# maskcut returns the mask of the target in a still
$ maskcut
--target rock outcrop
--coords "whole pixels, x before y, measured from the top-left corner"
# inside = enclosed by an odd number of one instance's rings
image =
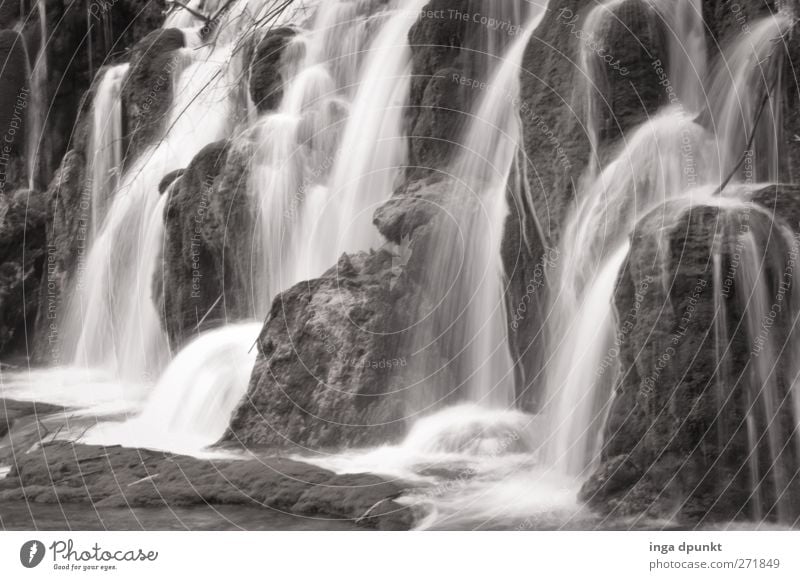
[[[266,457],[248,460],[205,460],[141,449],[81,445],[58,441],[20,455],[9,475],[0,481],[0,502],[66,503],[91,505],[95,509],[116,508],[242,505],[255,509],[276,510],[296,516],[312,516],[331,520],[332,526],[339,522],[349,522],[361,527],[385,530],[407,530],[413,525],[415,517],[411,510],[394,500],[404,492],[403,482],[390,482],[370,474],[337,475],[329,471],[309,464],[278,457]]]
[[[283,27],[268,32],[258,45],[253,59],[250,65],[250,95],[259,113],[276,109],[282,99],[285,80],[281,72],[284,52],[297,33],[293,28]]]
[[[123,87],[123,104],[126,116],[127,158],[132,159],[141,149],[159,136],[167,120],[166,116],[172,99],[173,79],[174,75],[184,64],[178,51],[185,46],[184,32],[177,29],[160,29],[152,32],[136,43],[131,52],[131,66],[128,78]]]
[[[167,265],[155,280],[161,290],[156,294],[163,296],[164,324],[173,349],[178,349],[190,338],[203,331],[231,321],[241,320],[252,316],[250,280],[254,207],[246,190],[248,162],[246,147],[237,147],[225,140],[206,146],[179,175],[172,186],[164,186],[162,195],[169,195],[165,216],[165,237],[161,262]]]
[[[768,359],[767,347],[758,347],[762,335],[752,336],[744,306],[752,310],[760,298],[741,286],[750,259],[761,260],[769,281],[765,300],[783,304],[765,341],[791,350],[796,343],[788,329],[798,306],[791,289],[798,255],[781,233],[781,228],[797,237],[800,187],[779,185],[755,193],[754,203],[729,206],[666,207],[652,213],[636,226],[630,256],[618,282],[615,298],[619,318],[620,370],[604,436],[602,463],[582,489],[581,496],[598,510],[620,516],[643,515],[693,521],[749,519],[760,502],[763,517],[776,520],[780,507],[792,521],[800,511],[798,482],[794,480],[798,462],[793,455],[790,388],[793,354],[778,356],[772,370],[776,393],[755,370]],[[760,396],[777,398],[773,430],[762,423]],[[771,483],[779,469],[785,470],[783,499],[779,503]],[[759,458],[756,479],[766,483],[754,491],[751,452]],[[757,240],[758,256],[749,255],[748,235]],[[755,452],[749,444],[752,437],[761,442]],[[770,453],[778,453],[771,467]]]
[[[0,61],[5,64],[0,70],[0,196],[12,193],[16,187],[27,187],[26,152],[26,142],[25,135],[27,112],[30,99],[30,88],[27,77],[27,67],[24,40],[17,32],[9,30],[0,30]]]
[[[394,347],[394,305],[400,293],[395,285],[400,270],[393,267],[393,255],[384,250],[369,254],[343,255],[336,266],[319,278],[300,283],[276,297],[258,342],[259,353],[247,395],[236,411],[225,439],[249,446],[328,448],[332,447],[369,445],[390,441],[404,432],[402,393],[394,393],[392,388],[407,360],[397,357]]]
[[[39,305],[40,284],[45,266],[45,222],[47,215],[45,204],[41,194],[19,189],[13,196],[0,195],[0,357],[29,356],[33,348],[35,323]]]

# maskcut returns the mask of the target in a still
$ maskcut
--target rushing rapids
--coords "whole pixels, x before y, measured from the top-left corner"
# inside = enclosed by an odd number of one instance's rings
[[[418,515],[418,528],[580,528],[636,516],[631,526],[648,525],[649,508],[666,518],[679,513],[695,490],[657,504],[666,493],[637,471],[643,457],[659,476],[703,463],[669,438],[686,427],[715,442],[714,461],[695,485],[705,494],[715,476],[738,494],[722,489],[703,517],[719,508],[722,517],[793,525],[799,512],[795,492],[800,451],[799,332],[800,286],[792,279],[799,243],[792,226],[762,199],[766,188],[780,183],[789,172],[783,136],[786,84],[784,43],[796,20],[788,8],[754,21],[713,58],[699,0],[608,0],[575,12],[524,1],[475,1],[459,29],[423,0],[334,0],[293,6],[262,0],[173,5],[162,29],[179,29],[184,46],[174,49],[157,79],[172,97],[156,137],[129,155],[126,83],[135,82],[136,63],[110,65],[96,80],[87,118],[88,151],[82,176],[80,225],[88,250],[71,273],[63,339],[69,365],[0,375],[0,396],[66,405],[76,423],[59,435],[86,443],[166,450],[201,457],[232,454],[222,446],[238,407],[268,405],[280,395],[302,411],[308,395],[280,387],[264,394],[257,372],[271,372],[326,321],[314,319],[324,302],[357,327],[372,315],[371,306],[316,292],[320,276],[334,276],[345,291],[374,275],[389,306],[412,310],[417,324],[374,340],[393,350],[382,360],[334,360],[347,381],[355,364],[394,372],[385,392],[379,380],[343,403],[316,364],[320,352],[305,353],[302,382],[330,387],[331,416],[314,417],[332,431],[363,426],[337,422],[340,405],[369,406],[371,397],[397,395],[404,413],[401,437],[362,448],[317,448],[315,434],[287,443],[293,458],[343,474],[372,473],[411,484],[399,501]],[[231,200],[218,201],[223,232],[191,231],[191,247],[225,247],[202,267],[231,269],[246,282],[247,312],[226,309],[225,293],[194,321],[176,352],[167,328],[166,270],[180,270],[166,251],[175,193],[188,184],[191,163],[218,143],[245,159],[236,196],[248,218],[237,222]],[[543,82],[525,66],[545,37],[542,21],[573,42],[571,94],[558,95],[588,146],[581,175],[570,176],[570,200],[552,204],[561,223],[548,227],[549,199],[534,199],[532,183],[547,177],[525,144],[531,126],[567,157],[561,126],[547,127],[536,104],[523,99],[522,84]],[[538,409],[525,406],[511,324],[534,324],[512,300],[512,288],[531,272],[509,268],[508,254],[540,251],[556,257],[542,284],[541,341],[525,348],[540,348]],[[414,167],[419,115],[451,113],[463,107],[448,129],[452,155],[439,158],[437,167]],[[680,354],[687,343],[712,354],[702,393],[666,392],[668,367],[692,364]],[[639,70],[608,53],[628,23],[651,45]],[[616,115],[627,75],[656,87],[641,98],[644,113]],[[377,227],[377,211],[390,202],[407,205],[393,242]],[[589,510],[606,496],[625,506],[643,489],[651,504],[599,515]],[[447,195],[422,199],[438,213],[425,223],[414,193],[443,184]],[[315,345],[346,359],[335,328]],[[250,254],[228,262],[228,238],[245,238]],[[434,51],[411,41],[422,30],[444,37]],[[416,85],[426,75],[445,85],[441,95]],[[260,84],[250,58],[271,71],[267,90]],[[204,205],[219,175],[200,175]],[[285,324],[288,344],[274,344],[274,326]],[[283,301],[301,295],[305,320]],[[391,256],[387,282],[381,277],[379,257]],[[409,188],[407,182],[421,170],[434,172]],[[695,406],[714,417],[693,423]],[[207,276],[196,259],[191,268],[197,279]],[[29,155],[32,188],[37,155]],[[639,439],[625,446],[626,428]],[[675,411],[690,399],[692,412]],[[521,286],[540,287],[535,277]]]

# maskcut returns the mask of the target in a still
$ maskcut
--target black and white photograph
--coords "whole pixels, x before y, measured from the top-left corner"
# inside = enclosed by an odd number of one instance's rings
[[[800,159],[800,0],[0,0],[0,575],[9,579],[57,576],[133,577],[219,574],[294,577],[304,578],[569,576],[580,571],[604,578],[800,578]]]

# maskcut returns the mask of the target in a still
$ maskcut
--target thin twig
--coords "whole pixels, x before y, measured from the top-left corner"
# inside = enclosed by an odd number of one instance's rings
[[[214,309],[217,305],[223,298],[223,293],[218,298],[207,311],[205,314],[197,323],[196,329],[199,332],[200,327]]]
[[[771,95],[777,84],[779,74],[776,75],[771,86],[766,92],[755,117],[751,133],[746,144],[743,152],[739,159],[732,169],[730,173],[713,193],[712,195],[719,195],[730,182],[739,170],[746,159],[755,139],[756,134],[759,122],[767,104],[770,100]]]
[[[187,5],[179,0],[168,0],[170,3],[175,4],[181,7],[194,16],[203,20],[208,23],[212,20],[208,16],[197,11]]]

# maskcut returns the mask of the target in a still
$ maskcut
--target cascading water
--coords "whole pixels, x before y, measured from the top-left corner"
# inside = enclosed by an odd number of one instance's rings
[[[163,210],[167,197],[159,197],[158,184],[162,177],[173,170],[184,168],[203,146],[229,136],[231,123],[230,86],[236,86],[228,76],[231,45],[214,48],[182,49],[176,58],[183,69],[174,81],[174,98],[166,124],[168,129],[159,142],[143,153],[125,174],[113,196],[107,217],[88,255],[83,284],[76,288],[69,307],[66,343],[72,347],[74,365],[106,368],[119,377],[134,382],[147,381],[156,376],[166,362],[168,350],[151,292],[151,284],[156,271],[163,230]]]
[[[583,475],[601,450],[597,445],[610,399],[613,376],[600,372],[600,362],[612,350],[615,324],[612,301],[615,282],[625,259],[628,236],[638,219],[668,199],[680,200],[683,209],[699,202],[713,203],[712,190],[729,172],[733,171],[744,152],[749,133],[745,128],[756,116],[759,102],[763,99],[745,84],[767,69],[763,84],[775,87],[778,71],[770,50],[792,21],[787,15],[766,18],[754,26],[754,41],[747,34],[726,54],[714,79],[710,103],[711,123],[717,127],[716,136],[688,117],[684,105],[665,109],[636,129],[618,154],[595,179],[588,179],[580,192],[578,206],[564,229],[557,289],[551,309],[550,340],[551,353],[548,360],[548,399],[545,407],[551,422],[548,462],[564,473]],[[753,143],[754,150],[773,163],[776,159],[776,123],[771,123],[767,136]],[[586,316],[591,310],[594,321],[603,321],[594,340],[587,340]],[[737,105],[738,94],[746,95],[746,103]],[[589,118],[587,126],[597,125]]]
[[[199,451],[217,442],[225,432],[235,407],[245,395],[257,353],[256,349],[251,347],[261,328],[260,322],[228,325],[205,333],[183,348],[160,376],[141,414],[123,423],[108,423],[100,425],[89,433],[85,441],[103,443],[111,441],[134,447],[157,448],[167,447],[172,451],[197,455]]]
[[[515,410],[514,366],[506,334],[506,281],[500,251],[510,200],[526,203],[517,187],[520,128],[517,110],[520,66],[540,13],[523,3],[480,1],[481,11],[499,21],[525,22],[518,35],[492,31],[465,44],[489,53],[476,60],[476,78],[487,80],[486,92],[475,99],[474,120],[457,138],[461,153],[448,169],[456,186],[442,226],[433,234],[426,278],[438,308],[432,317],[435,332],[414,337],[416,352],[442,351],[422,372],[433,385],[409,405],[419,415],[402,444],[308,460],[341,472],[373,471],[425,484],[402,500],[430,509],[421,527],[469,526],[536,516],[536,527],[558,527],[582,514],[575,495],[581,477],[598,454],[605,415],[612,397],[613,373],[596,373],[614,345],[616,314],[612,304],[616,283],[629,251],[628,235],[641,217],[671,199],[679,212],[701,203],[724,205],[729,200],[709,195],[742,155],[763,97],[757,93],[741,100],[747,85],[763,71],[765,92],[780,92],[770,49],[790,24],[782,15],[764,20],[726,55],[732,81],[716,75],[709,110],[713,131],[693,119],[700,107],[706,55],[698,0],[651,3],[671,31],[669,75],[682,103],[662,110],[629,134],[610,156],[599,150],[599,118],[591,98],[585,109],[594,157],[611,161],[586,173],[574,210],[561,232],[558,270],[550,311],[545,411],[536,417]],[[240,1],[226,14],[215,43],[188,29],[188,48],[178,52],[172,103],[162,138],[129,164],[122,177],[120,90],[128,65],[110,68],[100,82],[93,106],[91,174],[94,243],[71,302],[68,337],[76,366],[105,371],[89,391],[111,375],[111,395],[99,410],[137,414],[126,422],[98,424],[82,440],[102,444],[115,443],[201,454],[224,433],[234,408],[245,395],[255,358],[261,322],[231,324],[199,335],[167,364],[167,346],[151,292],[164,232],[164,211],[170,192],[158,196],[158,183],[166,173],[185,167],[204,145],[233,135],[242,68],[237,56],[237,19],[244,19],[247,3]],[[291,20],[294,34],[281,58],[282,101],[238,136],[254,151],[247,186],[257,211],[252,279],[254,317],[264,317],[275,294],[330,267],[342,251],[368,250],[381,242],[371,224],[374,207],[390,196],[406,162],[407,143],[402,123],[410,86],[411,52],[407,38],[425,0],[357,1],[321,2],[311,20]],[[791,475],[783,470],[785,402],[790,395],[796,410],[792,425],[800,418],[800,391],[772,372],[778,362],[797,375],[799,356],[785,362],[773,337],[751,369],[746,431],[752,514],[757,520],[786,511],[781,499]],[[780,285],[763,273],[765,255],[784,255],[788,246],[772,249],[762,232],[738,236],[728,231],[713,255],[715,287],[724,275],[724,252],[733,240],[742,241],[744,259],[736,275],[737,301],[715,296],[716,311],[738,310],[751,343],[770,314],[771,293]],[[768,101],[768,120],[760,122],[753,148],[760,167],[777,168],[778,104]],[[722,370],[715,388],[718,401],[727,398],[728,354],[734,332],[723,317],[715,321],[715,343]],[[583,27],[600,29],[609,14],[626,0],[610,0],[590,11]],[[582,42],[580,59],[592,86],[604,85],[594,57]],[[203,20],[177,8],[164,26],[196,26]],[[3,393],[25,398],[23,385],[3,382]],[[197,1],[189,5],[210,15],[217,6]],[[122,386],[136,384],[135,405],[118,405],[133,397]],[[770,256],[770,273],[788,265]],[[791,303],[800,305],[800,285],[794,285]]]
[[[597,54],[586,41],[579,46],[579,57],[578,61],[582,72],[581,87],[583,114],[590,147],[593,155],[597,156],[600,136],[601,121],[597,103],[599,96],[598,92],[603,90],[605,85],[604,64],[597,58]],[[613,17],[613,11],[628,0],[607,0],[593,6],[586,16],[583,25],[583,29],[591,34],[591,39],[596,39],[606,20]],[[588,164],[590,174],[596,170],[595,161]]]
[[[258,312],[263,316],[276,292],[323,273],[343,252],[367,250],[380,244],[379,236],[371,224],[373,210],[392,193],[394,182],[405,162],[406,144],[401,123],[409,89],[411,52],[406,38],[425,0],[404,0],[377,7],[371,4],[339,1],[322,4],[309,30],[302,31],[293,40],[284,59],[285,93],[278,111],[265,115],[253,132],[258,143],[250,179],[250,191],[260,210],[257,250],[265,267],[254,275]]]
[[[409,504],[422,507],[428,514],[419,528],[475,526],[535,517],[538,526],[555,526],[564,519],[585,517],[576,499],[577,483],[554,472],[540,469],[542,441],[546,438],[542,418],[514,410],[513,364],[507,345],[504,294],[505,279],[499,250],[510,198],[521,194],[509,189],[520,136],[519,119],[515,106],[519,91],[519,73],[525,48],[538,23],[539,13],[531,11],[519,38],[509,46],[484,95],[477,101],[474,119],[460,143],[463,152],[449,170],[456,184],[454,202],[445,208],[447,223],[438,225],[435,241],[429,245],[441,253],[427,257],[429,286],[441,300],[436,313],[444,332],[440,335],[415,337],[417,349],[443,349],[455,354],[443,364],[456,381],[442,385],[443,372],[433,367],[422,397],[412,394],[412,411],[427,410],[457,390],[461,403],[418,418],[401,444],[319,458],[303,458],[339,472],[355,473],[369,471],[428,484],[403,500]],[[447,473],[442,480],[436,474]]]
[[[407,146],[403,129],[403,119],[409,94],[411,65],[411,50],[408,43],[408,33],[426,2],[422,0],[406,0],[398,3],[396,13],[390,12],[375,41],[369,47],[357,93],[350,108],[350,114],[333,167],[320,214],[305,220],[306,225],[311,225],[313,234],[301,261],[314,265],[314,273],[320,273],[336,260],[341,253],[370,249],[382,244],[380,236],[372,224],[372,215],[379,204],[388,199],[406,162]]]
[[[29,89],[27,102],[25,140],[28,186],[30,190],[34,191],[41,186],[42,172],[41,160],[47,145],[44,132],[46,110],[48,106],[47,97],[47,90],[48,72],[46,47],[48,42],[47,27],[46,5],[45,0],[36,0],[36,17],[38,21],[38,46],[35,54],[31,54],[28,44],[23,41],[23,46],[26,56],[26,75]],[[21,23],[16,27],[21,30]]]
[[[106,215],[110,194],[116,190],[123,161],[123,134],[122,87],[130,66],[126,63],[109,68],[103,76],[94,99],[92,109],[92,122],[89,164],[89,186],[91,190],[91,239],[96,236]]]
[[[519,115],[513,105],[519,93],[520,65],[523,53],[538,20],[538,16],[527,21],[524,33],[512,44],[478,104],[475,116],[461,144],[462,152],[449,171],[456,187],[429,246],[433,250],[427,260],[430,300],[437,307],[430,315],[432,330],[425,328],[414,335],[412,359],[422,360],[424,380],[414,387],[412,411],[417,412],[431,406],[439,405],[454,394],[456,400],[466,400],[497,408],[512,408],[515,399],[514,368],[507,341],[505,294],[505,279],[500,251],[508,208],[507,196],[519,197],[519,193],[510,193],[507,189],[520,140]]]
[[[390,68],[384,68],[382,81],[362,83],[354,93],[367,111],[353,107],[353,115],[345,121],[345,134],[351,125],[365,122],[364,114],[385,129],[384,117],[399,119],[405,97],[410,57],[404,38],[416,17],[418,0],[395,9],[362,16],[380,21],[372,44],[365,37],[355,43],[375,52],[363,64],[351,54],[332,55],[332,29],[339,33],[348,26],[368,35],[372,27],[353,17],[356,6],[350,2],[327,3],[318,10],[313,30],[299,35],[288,49],[284,70],[288,79],[279,111],[267,114],[247,136],[258,140],[249,189],[260,207],[258,220],[263,246],[257,248],[267,265],[254,276],[257,293],[263,297],[265,288],[271,289],[267,297],[286,287],[300,273],[283,274],[297,263],[279,250],[287,245],[283,236],[288,219],[299,213],[299,224],[308,224],[308,213],[315,213],[304,197],[307,189],[325,181],[327,166],[337,153],[337,135],[323,135],[347,115],[349,86],[336,86],[334,79],[341,81],[377,74],[375,56],[386,59],[393,48]],[[133,445],[163,447],[196,454],[222,436],[235,406],[246,392],[256,353],[254,343],[262,326],[258,323],[227,326],[201,335],[180,352],[165,369],[139,416],[121,424],[104,425],[89,433],[87,441],[123,440]],[[162,207],[147,213],[153,217],[146,235],[148,241],[141,254],[143,259],[137,270],[144,285],[151,277],[152,256],[157,253],[163,227]],[[203,107],[206,98],[217,101],[215,114],[224,122],[224,109],[219,111],[225,95],[208,93],[209,89],[192,106]],[[364,172],[400,169],[378,166],[388,158],[379,154],[363,167]],[[347,195],[353,199],[352,209],[367,203],[358,196],[365,193],[352,184]],[[383,129],[365,136],[376,151],[387,134]],[[384,146],[387,151],[404,149],[404,141],[399,134]],[[147,307],[144,298],[127,311],[141,319],[141,311]],[[161,336],[156,325],[132,337]],[[270,302],[256,300],[257,316],[263,317]],[[166,138],[167,143],[189,111],[184,112]],[[392,120],[388,124],[399,133],[400,129]],[[342,59],[349,64],[344,68],[336,59]],[[297,225],[300,235],[307,232]],[[163,206],[166,195],[158,201]],[[198,82],[207,83],[204,75]],[[385,102],[386,98],[401,100]]]
[[[800,286],[794,282],[794,271],[800,255],[800,243],[788,227],[775,219],[768,211],[753,203],[745,190],[739,197],[740,201],[722,216],[721,243],[715,245],[715,259],[726,262],[721,284],[715,287],[715,303],[718,307],[715,342],[721,345],[722,354],[716,357],[723,376],[732,377],[735,373],[736,357],[728,353],[736,348],[735,336],[737,332],[745,337],[749,349],[746,366],[742,369],[747,387],[742,402],[748,453],[745,463],[750,490],[748,515],[755,520],[792,521],[789,488],[793,476],[791,471],[794,433],[800,416],[790,400],[796,397],[796,355],[792,348],[796,345],[796,321],[800,311]],[[730,400],[735,394],[723,384],[718,395],[720,409],[733,407]],[[728,429],[719,435],[726,443],[733,435],[733,429]],[[730,296],[731,287],[735,288],[735,296]]]
[[[546,410],[552,419],[548,460],[568,474],[581,474],[599,450],[597,445],[611,391],[612,374],[599,373],[600,363],[612,349],[616,322],[612,307],[612,299],[618,274],[626,258],[629,233],[638,220],[659,204],[682,195],[707,179],[697,173],[697,167],[714,168],[713,145],[704,129],[676,108],[667,108],[637,129],[614,160],[580,193],[582,197],[576,210],[565,226],[559,254],[561,259],[557,274],[548,332],[550,348],[546,369],[548,390]],[[701,196],[710,193],[707,188],[689,195]]]
[[[785,50],[783,37],[794,23],[794,18],[788,14],[779,13],[760,20],[745,31],[724,58],[724,66],[719,66],[712,80],[708,93],[712,130],[716,133],[719,146],[720,165],[724,173],[733,171],[748,148],[749,141],[753,141],[751,146],[753,173],[750,180],[777,182],[780,177],[780,158],[778,146],[782,124],[781,120],[782,102],[776,99],[781,93],[780,70]]]
[[[667,30],[666,34],[669,52],[669,76],[682,105],[687,111],[698,113],[703,109],[705,104],[703,82],[706,76],[706,57],[707,53],[701,0],[653,0],[654,7],[661,15]]]

